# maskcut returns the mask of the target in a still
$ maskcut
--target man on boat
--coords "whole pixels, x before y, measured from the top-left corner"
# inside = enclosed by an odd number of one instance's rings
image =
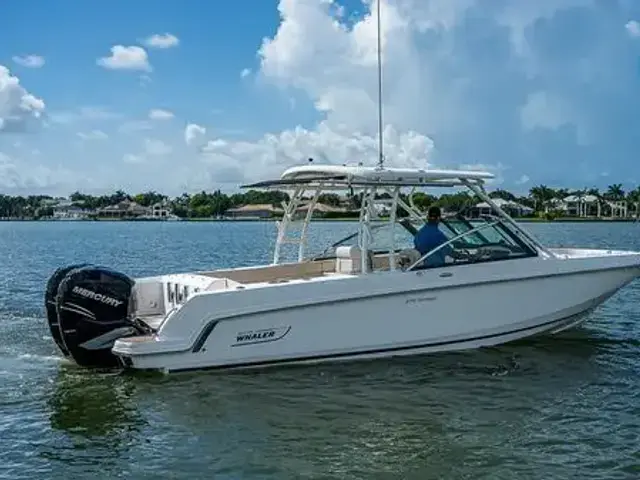
[[[427,223],[418,231],[414,237],[414,248],[423,256],[428,252],[441,245],[449,240],[445,234],[440,230],[438,225],[441,217],[440,207],[434,206],[429,208],[427,216]],[[447,255],[452,255],[453,251],[452,246],[448,245],[443,247],[425,259],[424,266],[429,267],[434,267],[443,266]]]

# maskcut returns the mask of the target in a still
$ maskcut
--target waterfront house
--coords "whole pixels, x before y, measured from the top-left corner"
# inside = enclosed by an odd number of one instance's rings
[[[312,215],[315,217],[335,216],[348,213],[348,209],[341,207],[337,207],[318,202],[315,205]],[[301,205],[296,209],[296,213],[306,215],[308,211],[310,203],[306,203]]]
[[[128,200],[124,200],[116,204],[99,209],[97,210],[97,216],[103,218],[132,218],[150,215],[152,209],[142,206],[135,202]]]
[[[166,202],[158,202],[151,206],[151,217],[156,218],[162,219],[167,218],[171,216],[171,210],[168,203]]]
[[[493,201],[502,209],[512,216],[517,217],[529,215],[533,213],[534,209],[516,202],[500,198],[494,198]],[[472,216],[489,215],[491,214],[491,207],[485,202],[480,202],[473,207],[471,212]]]
[[[232,218],[270,218],[274,216],[278,216],[283,214],[283,210],[277,208],[270,204],[251,204],[245,205],[239,207],[231,208],[225,211],[225,216]]]
[[[85,209],[81,204],[68,200],[64,199],[58,201],[50,207],[52,210],[52,217],[57,220],[79,220],[86,219],[92,213],[91,210]]]
[[[589,194],[582,195],[578,194],[574,194],[566,197],[560,202],[560,208],[567,216],[580,217],[600,217],[602,214],[602,205],[599,197]]]

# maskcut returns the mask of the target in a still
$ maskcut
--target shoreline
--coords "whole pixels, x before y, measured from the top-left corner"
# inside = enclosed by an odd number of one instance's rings
[[[190,222],[194,223],[203,222],[232,222],[236,223],[249,222],[272,222],[279,221],[281,218],[187,218],[176,220],[120,218],[78,219],[26,218],[0,218],[0,222],[50,222],[54,223],[81,222],[87,223],[92,222],[127,222],[150,223],[179,223]],[[520,218],[514,218],[515,222],[528,223],[633,223],[639,221],[635,218],[591,218],[563,217],[552,219],[524,217]],[[337,217],[335,218],[314,218],[311,222],[358,222],[358,217]]]

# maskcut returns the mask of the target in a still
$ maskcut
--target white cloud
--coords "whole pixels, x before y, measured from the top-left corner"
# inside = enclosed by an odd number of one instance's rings
[[[185,127],[184,135],[185,143],[190,146],[203,141],[207,129],[197,124],[191,123]]]
[[[143,157],[145,156],[128,153],[123,156],[123,162],[131,164],[136,164],[145,163],[145,158]]]
[[[106,140],[109,138],[106,133],[97,129],[95,129],[89,132],[77,132],[77,136],[83,140],[87,141],[96,140]]]
[[[470,161],[482,164],[510,166],[504,175],[526,168],[530,175],[542,180],[575,182],[575,166],[580,162],[583,179],[605,162],[629,162],[640,143],[630,131],[639,129],[636,54],[620,34],[620,13],[612,14],[603,3],[590,0],[542,0],[534,2],[494,2],[487,0],[381,0],[382,18],[384,121],[399,132],[416,131],[435,140],[432,162],[439,166],[451,166]],[[377,115],[375,18],[368,13],[355,17],[347,11],[343,20],[332,14],[333,3],[313,0],[279,0],[281,22],[274,36],[265,39],[259,51],[262,78],[283,88],[307,95],[331,129],[342,128],[375,136]],[[634,147],[622,155],[621,143]],[[375,1],[368,4],[375,10]],[[616,150],[615,161],[610,153]]]
[[[634,178],[635,158],[640,148],[640,98],[637,94],[637,42],[629,41],[628,34],[634,35],[636,23],[627,23],[635,14],[621,1],[612,9],[608,2],[593,0],[541,0],[522,2],[483,0],[382,0],[385,151],[388,165],[486,168],[507,184],[544,183],[555,186],[588,185],[603,181],[598,172],[629,172],[627,178]],[[259,50],[259,67],[251,72],[265,85],[280,88],[273,103],[293,98],[302,117],[292,119],[287,129],[236,141],[225,130],[225,115],[217,115],[214,125],[189,123],[182,133],[184,140],[169,145],[174,152],[152,160],[181,166],[174,169],[150,169],[141,181],[124,172],[108,173],[109,182],[154,182],[158,189],[213,187],[218,184],[275,176],[293,163],[305,163],[308,157],[334,163],[361,161],[372,166],[377,158],[377,105],[375,19],[367,12],[373,1],[364,2],[365,14],[327,0],[279,0],[280,23],[274,35],[265,39]],[[140,162],[147,160],[147,151],[130,154]],[[156,127],[147,119],[137,124],[138,129]],[[316,126],[295,127],[298,122],[312,119]],[[118,155],[131,151],[127,145]],[[308,105],[316,109],[309,116]]]
[[[19,79],[10,73],[9,69],[4,66],[0,65],[0,132],[7,131],[24,131],[34,122],[38,122],[42,120],[42,115],[45,110],[45,105],[44,101],[28,92],[20,83]]]
[[[95,188],[96,183],[87,173],[54,165],[50,162],[46,165],[32,162],[15,156],[10,156],[0,151],[0,188],[6,193],[18,195],[45,194],[58,194],[67,195],[75,189],[78,185],[82,185],[86,188]]]
[[[363,163],[370,164],[376,160],[378,153],[378,137],[334,129],[324,121],[315,130],[308,130],[300,127],[275,134],[268,134],[256,142],[240,141],[229,141],[222,139],[209,140],[201,149],[203,162],[209,166],[211,174],[215,176],[215,181],[224,182],[245,181],[277,176],[285,169],[294,164],[305,164],[309,157],[320,163],[351,164]],[[408,166],[424,168],[429,166],[428,157],[433,147],[432,141],[427,137],[411,131],[400,133],[390,126],[384,131],[386,165],[391,166]]]
[[[243,78],[245,78],[251,74],[251,70],[247,68],[244,68],[240,73],[240,77]]]
[[[150,36],[144,40],[144,44],[149,47],[154,48],[164,49],[174,47],[179,45],[179,39],[175,35],[168,33],[163,34],[155,34]]]
[[[107,57],[102,57],[97,60],[97,65],[108,69],[119,70],[137,70],[150,72],[152,69],[148,59],[148,54],[144,48],[137,46],[128,46],[116,45],[110,48],[111,55]]]
[[[150,120],[168,120],[173,118],[174,114],[171,112],[167,110],[159,109],[151,109],[148,116]]]
[[[640,23],[637,21],[633,20],[626,23],[625,27],[628,33],[631,37],[640,37]]]
[[[169,155],[173,151],[172,147],[167,144],[161,140],[148,138],[145,138],[144,142],[144,146],[145,154],[152,156],[164,156]]]
[[[12,58],[14,62],[24,67],[29,68],[41,68],[45,63],[44,57],[37,55],[27,55],[23,56],[13,56]]]
[[[530,178],[525,174],[523,174],[515,183],[518,185],[523,185],[529,182],[530,180]]]

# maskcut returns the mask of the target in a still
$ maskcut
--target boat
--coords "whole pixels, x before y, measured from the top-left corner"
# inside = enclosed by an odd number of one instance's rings
[[[310,164],[290,167],[278,178],[248,185],[244,188],[284,189],[292,192],[278,227],[272,262],[264,265],[170,274],[133,279],[123,273],[95,265],[71,265],[57,270],[48,281],[46,299],[50,332],[63,354],[82,366],[171,372],[204,369],[230,369],[356,360],[488,347],[543,334],[554,334],[582,323],[589,312],[640,275],[640,252],[599,249],[546,247],[505,211],[486,193],[485,182],[494,176],[489,172]],[[422,255],[413,246],[414,233],[424,222],[424,213],[414,205],[415,192],[432,188],[466,189],[491,206],[491,214],[477,217],[460,212],[442,217],[440,227],[450,240]],[[320,194],[346,190],[361,199],[357,227],[353,233],[313,255],[307,254],[309,229]],[[452,249],[444,265],[432,267],[426,261],[447,245]],[[283,248],[294,246],[297,259],[286,258]],[[388,206],[389,216],[381,217],[379,205]],[[298,218],[301,203],[306,205],[304,216]]]
[[[288,167],[279,177],[244,186],[257,189],[278,189],[290,192],[278,230],[271,264],[170,274],[133,279],[124,273],[100,265],[76,264],[57,269],[48,281],[44,298],[50,332],[61,353],[81,366],[169,372],[208,369],[231,369],[357,360],[488,347],[538,335],[557,333],[582,323],[588,313],[640,275],[640,252],[581,248],[551,248],[543,244],[506,213],[486,192],[486,182],[494,177],[490,172],[387,167],[383,154],[380,42],[380,5],[378,1],[378,126],[379,154],[376,166],[307,163]],[[491,206],[490,214],[477,218],[462,211],[442,218],[440,226],[448,241],[421,254],[414,247],[414,236],[425,222],[424,213],[415,204],[415,193],[433,188],[465,189]],[[316,254],[308,253],[308,232],[321,194],[343,192],[360,201],[356,231]],[[447,252],[444,264],[433,267],[430,260]],[[293,247],[296,258],[288,258],[285,248]],[[380,216],[385,206],[390,215]]]

